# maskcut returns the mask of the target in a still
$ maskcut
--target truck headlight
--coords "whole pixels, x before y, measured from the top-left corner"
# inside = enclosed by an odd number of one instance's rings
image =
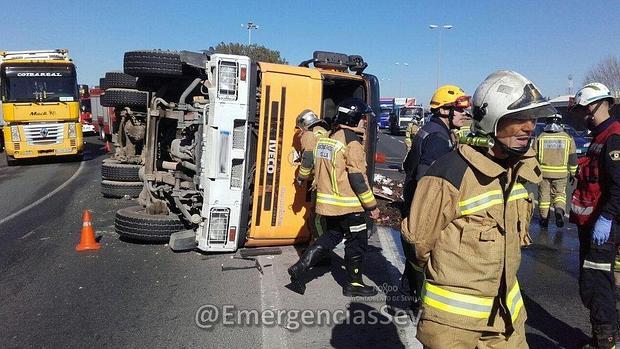
[[[14,141],[19,142],[20,140],[19,130],[18,126],[11,126],[11,139]]]
[[[68,132],[69,138],[75,138],[77,137],[76,128],[76,124],[74,123],[69,123],[68,126]]]
[[[234,62],[226,61],[222,61],[219,63],[218,74],[218,97],[222,99],[231,100],[236,100],[237,96],[238,81],[237,80],[237,64]]]

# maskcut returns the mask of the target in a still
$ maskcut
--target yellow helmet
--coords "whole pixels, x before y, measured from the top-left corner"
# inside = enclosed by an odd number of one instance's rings
[[[468,95],[467,97],[464,92],[460,87],[453,85],[445,85],[438,88],[435,92],[431,99],[430,106],[432,109],[439,108],[443,106],[455,106],[464,108],[468,108],[470,103],[470,99]]]

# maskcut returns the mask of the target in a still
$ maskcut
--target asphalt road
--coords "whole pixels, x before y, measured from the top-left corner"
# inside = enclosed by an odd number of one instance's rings
[[[248,309],[260,309],[271,291],[255,268],[222,273],[220,265],[247,266],[244,261],[232,261],[227,254],[174,253],[165,245],[121,241],[113,231],[114,212],[119,208],[135,205],[135,201],[105,199],[99,194],[100,164],[104,156],[100,145],[93,137],[88,139],[88,154],[85,162],[38,163],[15,167],[0,167],[0,324],[0,347],[166,347],[249,348],[279,341],[270,337],[270,332],[257,327],[220,327],[204,330],[195,326],[195,313],[204,304],[222,305],[233,304]],[[570,226],[559,233],[555,226],[547,231],[539,231],[536,218],[531,228],[535,243],[524,251],[520,275],[520,282],[528,312],[527,335],[531,348],[577,347],[589,331],[588,316],[579,299],[577,288],[577,244],[575,228]],[[398,179],[402,175],[392,167],[401,163],[405,150],[401,137],[392,137],[381,132],[378,150],[386,155],[386,164],[378,164],[378,172]],[[96,232],[103,246],[98,252],[76,253],[74,248],[79,239],[83,209],[92,210]],[[64,184],[63,188],[26,211],[22,209],[36,202]],[[281,302],[289,298],[285,292],[280,294]],[[370,270],[374,275],[382,271]],[[297,343],[303,342],[297,334]]]

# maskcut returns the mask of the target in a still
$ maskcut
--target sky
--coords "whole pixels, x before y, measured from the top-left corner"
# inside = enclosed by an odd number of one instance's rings
[[[286,1],[280,0],[247,1],[233,0],[220,1],[194,0],[169,1],[105,0],[95,1],[79,0],[16,1],[0,0],[4,14],[0,31],[0,50],[15,50],[67,48],[77,65],[79,83],[95,85],[106,71],[122,70],[123,53],[130,50],[157,49],[200,51],[221,42],[248,43],[248,31],[240,25],[252,21],[260,27],[252,32],[252,42],[278,51],[292,65],[312,57],[313,51],[318,50],[361,55],[368,63],[367,73],[375,74],[380,80],[381,95],[415,97],[426,107],[435,89],[440,71],[440,84],[454,84],[462,87],[468,95],[492,72],[502,69],[518,71],[533,81],[546,97],[554,97],[567,93],[569,74],[573,77],[573,94],[582,84],[585,73],[597,62],[611,56],[620,57],[620,0],[610,0],[465,1],[343,0]],[[454,26],[448,30],[429,30],[429,24]],[[441,35],[441,63],[439,71],[440,44]]]

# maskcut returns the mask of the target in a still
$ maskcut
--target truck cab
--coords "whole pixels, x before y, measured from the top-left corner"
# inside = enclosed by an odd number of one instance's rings
[[[308,219],[311,208],[310,188],[297,189],[294,184],[300,162],[300,135],[295,126],[297,115],[305,109],[312,109],[329,123],[335,117],[338,103],[349,97],[359,97],[373,107],[375,114],[379,114],[379,88],[377,78],[363,72],[367,65],[361,57],[320,51],[315,52],[312,59],[295,66],[252,61],[249,57],[234,55],[160,51],[132,51],[125,54],[125,73],[138,76],[138,85],[149,85],[149,116],[147,121],[144,174],[146,188],[141,198],[145,220],[157,215],[177,215],[187,229],[170,233],[170,247],[177,250],[195,248],[208,252],[232,252],[241,247],[286,245],[304,242],[310,238]],[[374,154],[376,146],[376,116],[368,122],[364,138],[370,179],[374,171]],[[164,72],[176,78],[162,76],[158,63],[171,60],[178,62],[175,71]],[[154,57],[150,64],[144,62],[144,56]],[[117,232],[122,235],[127,231],[117,225]],[[161,74],[154,80],[153,74]]]

